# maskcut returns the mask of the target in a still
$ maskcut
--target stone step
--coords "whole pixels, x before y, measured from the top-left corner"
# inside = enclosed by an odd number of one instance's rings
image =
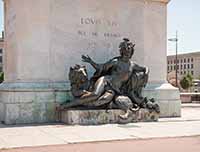
[[[149,122],[158,121],[159,115],[158,113],[149,111],[148,109],[140,109],[137,111],[130,114],[128,119],[123,119],[118,115],[123,115],[124,113],[124,111],[116,109],[112,110],[68,110],[60,111],[60,121],[67,124],[72,125],[97,125],[101,124],[120,123],[141,122]]]

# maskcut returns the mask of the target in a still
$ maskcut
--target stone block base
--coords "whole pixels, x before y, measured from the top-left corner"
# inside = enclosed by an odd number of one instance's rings
[[[65,89],[65,86],[62,86],[62,84],[42,83],[4,83],[0,85],[0,121],[6,124],[16,124],[39,123],[43,123],[56,122],[56,105],[65,102],[69,97],[70,96]]]
[[[61,115],[60,116],[61,122],[71,125],[94,125],[103,124],[118,123],[122,123],[141,122],[148,122],[157,121],[159,116],[159,114],[155,112],[150,112],[149,110],[145,109],[140,109],[139,111],[132,113],[130,117],[127,119],[126,120],[119,117],[120,114],[124,114],[125,113],[121,110],[107,110],[109,111],[103,110],[69,110],[61,111]]]

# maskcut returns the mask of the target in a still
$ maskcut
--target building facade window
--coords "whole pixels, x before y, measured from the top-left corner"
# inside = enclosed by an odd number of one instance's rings
[[[196,79],[198,77],[200,70],[198,67],[197,69],[199,62],[196,61],[200,61],[199,58],[200,60],[200,51],[198,52],[196,54],[196,51],[193,55],[193,53],[186,54],[182,54],[178,56],[177,60],[176,61],[176,57],[175,55],[171,56],[167,56],[167,66],[166,68],[168,73],[173,71],[174,72],[176,71],[180,73],[178,74],[182,77],[187,74],[190,73],[188,74],[194,75],[192,76]],[[0,59],[0,62],[2,62],[1,60],[3,59]]]

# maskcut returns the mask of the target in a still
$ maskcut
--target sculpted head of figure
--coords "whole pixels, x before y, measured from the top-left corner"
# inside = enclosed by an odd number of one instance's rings
[[[125,38],[124,37],[123,42],[120,43],[119,47],[120,55],[124,58],[130,59],[134,53],[134,48],[135,44],[133,44],[133,43],[128,40],[130,39]]]

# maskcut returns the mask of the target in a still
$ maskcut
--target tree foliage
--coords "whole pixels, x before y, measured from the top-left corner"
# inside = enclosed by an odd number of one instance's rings
[[[0,72],[0,82],[1,84],[4,80],[4,73],[2,72]]]
[[[183,77],[183,78],[180,82],[181,86],[183,89],[187,89],[192,86],[192,84],[193,78],[191,74],[187,74],[187,75]]]

